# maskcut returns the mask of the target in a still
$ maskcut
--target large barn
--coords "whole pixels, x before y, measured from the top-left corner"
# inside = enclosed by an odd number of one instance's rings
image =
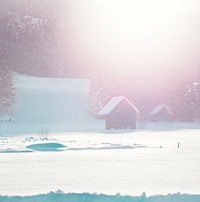
[[[113,97],[102,109],[98,114],[100,118],[101,118],[105,119],[106,123],[106,129],[112,129],[110,128],[119,129],[136,129],[136,123],[137,117],[140,112],[139,111],[126,97],[122,96],[117,96],[119,97]]]
[[[173,114],[168,105],[162,104],[163,105],[159,105],[154,108],[150,114],[151,120],[151,121],[158,122],[165,122],[172,121]]]

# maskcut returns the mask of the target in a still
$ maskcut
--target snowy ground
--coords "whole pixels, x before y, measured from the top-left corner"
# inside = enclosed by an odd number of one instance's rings
[[[0,195],[16,196],[35,195],[60,190],[66,193],[89,193],[93,195],[76,195],[50,193],[46,195],[27,198],[7,197],[0,197],[0,202],[43,201],[71,201],[96,201],[142,201],[146,202],[161,201],[180,202],[184,201],[191,202],[200,202],[200,196],[191,196],[177,194],[172,196],[148,198],[140,195],[145,192],[148,196],[173,193],[200,194],[200,123],[179,124],[175,123],[138,123],[138,131],[116,131],[112,130],[108,132],[104,130],[104,122],[92,119],[87,112],[87,96],[89,88],[89,80],[50,79],[29,77],[16,75],[16,102],[11,114],[14,123],[0,122]],[[123,195],[142,196],[138,198],[129,198],[118,196],[110,196],[96,195],[92,193],[114,194],[119,193]],[[177,148],[178,142],[181,147]]]
[[[120,193],[124,195],[141,195],[144,191],[149,195],[174,193],[178,192],[192,194],[199,194],[200,180],[200,160],[199,156],[200,150],[200,130],[176,130],[178,131],[158,132],[136,132],[124,134],[73,133],[74,134],[51,134],[48,140],[41,141],[38,137],[1,137],[1,147],[0,162],[1,167],[0,178],[0,191],[2,195],[31,195],[41,193],[46,193],[50,191],[62,190],[67,193],[71,192],[76,193],[84,193],[82,192],[112,194]],[[44,145],[49,143],[58,143],[65,146],[60,148],[61,152],[56,152],[53,148],[51,152],[38,151],[38,148],[44,149]],[[26,148],[30,145],[41,144],[36,150]],[[180,142],[180,148],[176,147]]]

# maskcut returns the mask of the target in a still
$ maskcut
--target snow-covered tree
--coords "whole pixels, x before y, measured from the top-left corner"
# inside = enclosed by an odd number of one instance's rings
[[[89,107],[89,112],[94,116],[98,115],[97,114],[108,101],[114,96],[115,92],[113,84],[110,79],[109,75],[105,73],[99,73],[98,76],[94,77],[91,81],[89,95],[88,103]]]
[[[0,116],[5,114],[9,112],[10,108],[14,101],[14,89],[13,85],[11,72],[1,66],[0,71]]]
[[[7,29],[8,22],[7,15],[2,11],[0,14],[0,115],[2,115],[8,112],[9,109],[14,100],[14,96],[12,78],[11,71],[9,70],[8,63],[9,54],[8,49],[8,45],[9,39]]]
[[[173,79],[168,87],[169,90],[163,93],[164,102],[168,103],[173,112],[174,116],[174,119],[178,121],[191,121],[195,119],[195,114],[197,109],[198,101],[196,96],[197,94],[197,90],[194,85],[194,81],[197,79],[194,77],[193,70],[187,71],[182,71],[184,70],[180,71],[178,77],[180,79]]]
[[[3,40],[7,43],[7,50],[9,53],[9,57],[7,61],[7,64],[9,68],[20,73],[39,76],[54,76],[51,74],[56,73],[55,68],[63,64],[61,59],[63,58],[59,53],[56,42],[56,39],[54,35],[54,18],[53,20],[54,13],[49,11],[55,7],[50,6],[54,1],[50,0],[46,0],[42,1],[38,0],[17,0],[13,1],[9,0],[2,0],[0,3],[0,16],[1,26],[5,28],[7,32],[7,38]]]

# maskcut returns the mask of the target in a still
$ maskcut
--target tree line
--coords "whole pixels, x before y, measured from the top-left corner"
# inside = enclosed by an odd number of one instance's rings
[[[58,68],[63,66],[64,57],[60,55],[54,31],[54,27],[56,22],[55,18],[54,7],[52,5],[54,1],[50,0],[42,0],[44,1],[36,0],[1,0],[0,3],[0,115],[6,113],[14,100],[13,72],[35,76],[48,77],[56,76]]]
[[[98,76],[94,76],[92,80],[89,95],[89,111],[95,118],[98,113],[103,107],[112,97],[121,95],[125,96],[140,109],[141,113],[141,119],[145,121],[149,120],[149,115],[152,110],[157,106],[161,104],[165,104],[169,106],[173,114],[173,121],[193,121],[200,118],[200,68],[189,68],[180,68],[178,72],[171,71],[168,75],[160,73],[158,77],[154,77],[154,75],[146,73],[145,77],[138,74],[134,72],[132,73],[129,71],[124,74],[122,70],[117,73],[112,71],[105,73],[99,73]]]
[[[96,68],[83,70],[79,67],[72,69],[68,66],[67,55],[59,46],[62,42],[56,37],[55,28],[59,22],[57,18],[59,10],[54,6],[62,1],[46,0],[1,0],[0,3],[0,115],[6,112],[14,100],[13,72],[16,72],[35,76],[48,77],[60,76],[69,77],[88,78],[92,79],[88,103],[90,113],[94,115],[104,106],[106,102],[114,96],[123,95],[130,99],[134,103],[146,114],[154,107],[159,104],[164,103],[168,104],[174,112],[174,119],[183,121],[192,120],[199,117],[200,102],[199,93],[200,73],[199,62],[196,67],[187,66],[177,68],[173,68],[178,70],[170,73],[162,72],[154,79],[154,75],[150,72],[148,76],[148,68],[144,74],[134,71],[135,67],[131,68],[127,72],[123,70],[123,67],[118,70],[110,70],[103,68]],[[61,75],[57,74],[61,71]]]

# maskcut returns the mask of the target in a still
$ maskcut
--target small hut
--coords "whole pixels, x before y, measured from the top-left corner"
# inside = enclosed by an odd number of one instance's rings
[[[140,112],[139,111],[126,97],[122,96],[117,96],[119,97],[114,97],[100,110],[98,114],[100,118],[105,119],[106,123],[106,129],[112,129],[110,128],[121,129],[136,129],[136,123],[137,117]]]
[[[163,105],[159,105],[154,108],[150,114],[151,120],[151,121],[158,122],[165,122],[172,121],[173,114],[168,105],[162,104]]]

